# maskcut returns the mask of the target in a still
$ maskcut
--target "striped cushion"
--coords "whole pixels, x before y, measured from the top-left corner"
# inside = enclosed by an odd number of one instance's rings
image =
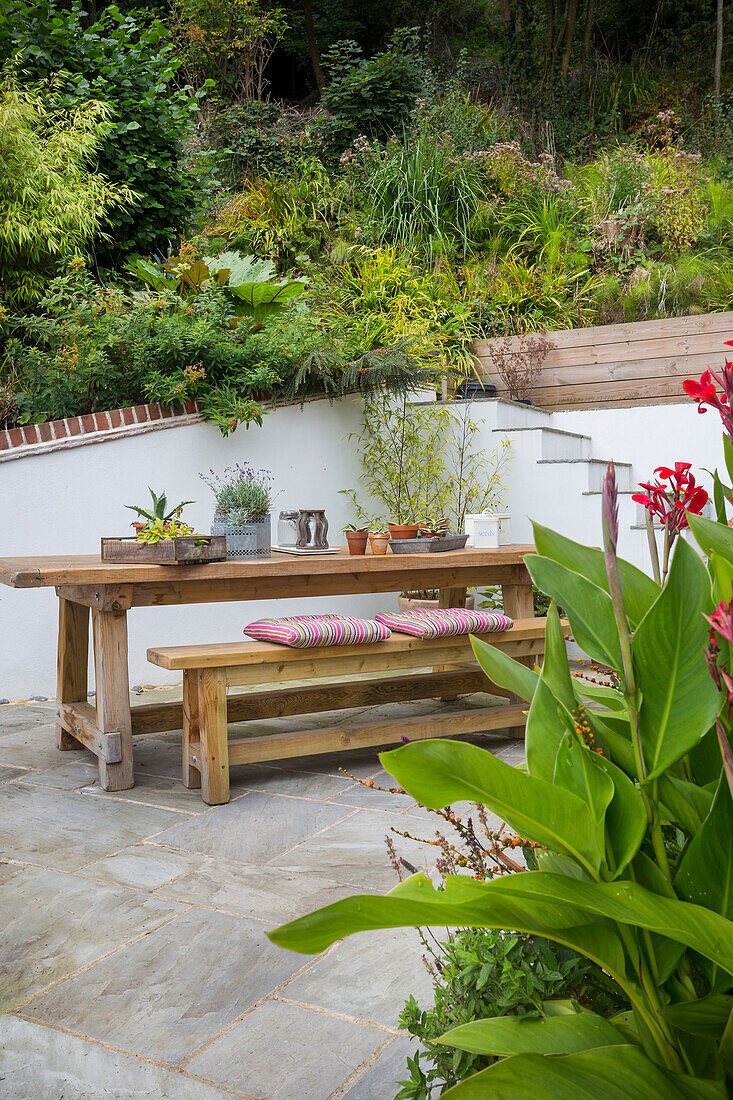
[[[513,620],[503,614],[491,612],[469,610],[464,608],[452,608],[437,610],[424,610],[420,609],[398,614],[376,614],[376,620],[395,631],[426,639],[446,636],[465,635],[471,633],[479,634],[507,630],[513,626]]]
[[[329,615],[277,618],[264,618],[251,623],[244,629],[244,633],[253,639],[281,644],[296,648],[370,643],[386,640],[392,635],[387,625],[373,620],[365,620],[348,616]]]

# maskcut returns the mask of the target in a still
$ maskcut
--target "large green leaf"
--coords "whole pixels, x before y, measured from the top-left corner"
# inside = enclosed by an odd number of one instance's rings
[[[627,711],[627,705],[621,692],[614,688],[601,684],[592,683],[582,678],[574,677],[573,684],[576,697],[580,700],[589,700],[597,702],[614,711]]]
[[[226,282],[230,289],[245,284],[269,281],[276,273],[275,265],[271,259],[261,259],[232,250],[223,252],[215,257],[204,257],[204,261],[212,273],[226,274]]]
[[[605,558],[602,550],[577,543],[537,523],[533,523],[535,546],[538,554],[551,558],[575,572],[579,573],[594,584],[608,592],[608,582]],[[659,587],[654,580],[630,563],[620,559],[619,568],[628,618],[634,628],[639,623],[659,593]]]
[[[545,651],[542,669],[542,677],[552,693],[571,715],[577,705],[568,659],[565,635],[556,606],[553,600],[547,613],[545,633]]]
[[[675,878],[675,888],[678,894],[688,900],[704,906],[733,920],[733,799],[725,776],[721,774],[710,812],[701,827],[693,837],[684,853]],[[711,966],[708,975],[714,990],[720,978],[716,966]],[[724,989],[731,985],[726,974]]]
[[[607,860],[611,877],[618,877],[634,857],[638,851],[646,832],[647,822],[647,813],[641,793],[624,772],[604,756],[593,754],[594,767],[603,770],[613,783],[614,790],[613,797],[605,815],[605,825],[607,842],[609,849]]]
[[[591,657],[620,671],[622,666],[621,649],[610,596],[603,589],[550,558],[538,556],[527,556],[526,564],[534,583],[562,607],[569,620],[573,635],[581,649]]]
[[[496,880],[492,883],[478,882],[466,876],[448,876],[441,890],[434,889],[431,879],[419,873],[402,883],[384,897],[358,895],[344,899],[288,923],[267,933],[274,944],[303,953],[319,953],[345,935],[367,930],[412,926],[449,926],[499,928],[545,936],[576,951],[594,961],[616,979],[630,997],[636,987],[625,978],[626,962],[620,939],[612,923],[601,917],[588,924],[584,913],[560,896],[546,900],[524,897],[521,891],[487,891],[487,886],[510,880]],[[530,873],[511,875],[512,880],[525,879]],[[565,881],[564,876],[551,876]]]
[[[369,929],[426,925],[482,926],[531,932],[574,947],[603,966],[624,986],[624,965],[618,954],[619,942],[609,921],[645,929],[682,943],[733,975],[733,922],[700,906],[655,894],[634,882],[622,881],[610,883],[583,882],[565,875],[537,870],[481,882],[462,876],[447,876],[443,890],[435,890],[429,877],[416,874],[383,898],[365,895],[344,899],[274,930],[269,937],[282,946],[307,953],[321,951],[342,936]]]
[[[522,837],[571,856],[594,875],[598,873],[603,853],[595,820],[581,798],[551,783],[524,773],[505,763],[482,748],[459,741],[428,739],[379,755],[383,765],[418,802],[430,808],[441,808],[456,800],[470,800],[482,803],[504,819]]]
[[[528,1017],[506,1016],[478,1020],[453,1028],[435,1041],[448,1046],[473,1053],[506,1057],[519,1053],[554,1054],[567,1054],[609,1045],[624,1045],[627,1041],[612,1024],[602,1017],[590,1012],[577,1012],[549,1017]]]
[[[648,1058],[638,1047],[614,1045],[567,1055],[547,1056],[536,1054],[519,1054],[503,1060],[463,1081],[442,1093],[443,1100],[725,1100],[727,1093],[723,1082],[701,1080],[662,1069]]]
[[[544,678],[545,669],[538,681],[528,714],[525,732],[525,746],[527,766],[530,775],[551,783],[554,779],[557,756],[560,745],[568,732],[567,720],[561,716],[561,709]]]
[[[664,1015],[674,1027],[693,1035],[720,1040],[733,1011],[733,994],[714,994],[695,1001],[668,1005],[664,1010]]]
[[[692,513],[687,513],[688,522],[695,538],[705,554],[709,556],[713,553],[717,553],[727,560],[733,562],[733,530],[728,526]]]
[[[709,812],[713,796],[707,791],[693,783],[681,780],[671,774],[661,776],[657,781],[658,798],[667,812],[669,823],[678,824],[689,835],[694,835]]]
[[[168,289],[175,290],[177,283],[175,278],[166,276],[159,265],[135,255],[126,266],[126,270],[136,275],[156,290],[163,290]]]
[[[638,687],[641,693],[640,729],[644,759],[648,778],[659,776],[684,755],[700,740],[713,722],[721,701],[703,657],[709,628],[702,615],[711,610],[710,581],[704,565],[695,551],[681,537],[677,543],[666,585],[634,635],[633,650]]]
[[[495,647],[476,637],[471,636],[471,642],[478,664],[492,682],[527,701],[532,699],[539,676],[535,671],[522,664]]]

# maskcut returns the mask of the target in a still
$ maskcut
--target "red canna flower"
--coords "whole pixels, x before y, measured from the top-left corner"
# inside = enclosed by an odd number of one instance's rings
[[[723,601],[716,607],[711,616],[704,616],[711,626],[710,643],[717,645],[716,634],[733,646],[733,599],[728,605]]]
[[[669,531],[671,542],[682,529],[688,526],[687,513],[700,514],[709,498],[706,490],[697,484],[694,477],[690,472],[691,463],[676,462],[674,469],[663,466],[655,469],[656,481],[649,483],[640,483],[640,487],[647,492],[634,494],[632,499],[643,505],[652,516],[657,518]]]
[[[698,405],[698,413],[705,413],[708,407],[716,409],[720,414],[726,434],[733,442],[733,417],[731,411],[733,404],[733,363],[727,360],[720,374],[712,370],[708,370],[703,373],[698,381],[690,379],[683,382],[683,389]],[[733,346],[733,341],[726,341],[726,346]],[[722,393],[718,395],[717,386],[721,387]]]

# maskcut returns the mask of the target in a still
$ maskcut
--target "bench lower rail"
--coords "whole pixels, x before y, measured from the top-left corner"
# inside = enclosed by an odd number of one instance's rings
[[[403,738],[414,740],[430,738],[463,736],[471,733],[488,732],[517,727],[525,723],[526,704],[480,708],[464,711],[410,717],[388,721],[375,721],[261,736],[246,737],[226,743],[229,766],[339,751],[346,749],[395,744]],[[201,768],[201,742],[190,742],[188,763],[195,769]]]

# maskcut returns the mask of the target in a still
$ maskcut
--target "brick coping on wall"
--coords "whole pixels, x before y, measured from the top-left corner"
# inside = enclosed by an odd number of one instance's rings
[[[146,432],[201,422],[203,418],[196,401],[188,400],[175,406],[167,407],[157,403],[144,404],[110,411],[92,413],[39,424],[31,424],[9,429],[0,429],[0,462],[119,438]]]

